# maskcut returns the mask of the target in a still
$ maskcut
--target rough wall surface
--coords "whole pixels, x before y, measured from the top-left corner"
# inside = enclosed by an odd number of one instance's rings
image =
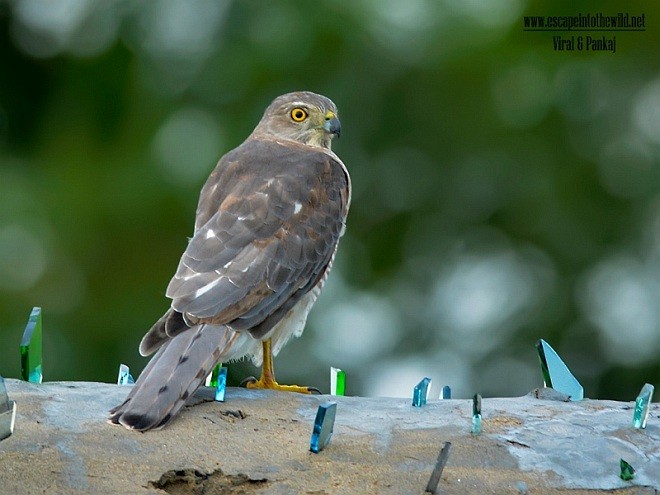
[[[587,400],[573,404],[530,397],[482,400],[483,434],[471,435],[471,400],[430,401],[424,408],[413,408],[408,399],[311,396],[230,388],[224,403],[211,402],[211,389],[202,388],[177,420],[162,431],[139,433],[106,423],[107,410],[125,398],[128,388],[104,383],[52,382],[39,385],[7,379],[8,393],[18,406],[15,433],[0,443],[0,494],[358,494],[423,494],[444,441],[452,441],[452,450],[437,491],[444,494],[533,494],[586,493],[660,494],[660,408],[654,403],[645,431],[631,428],[632,403]],[[334,435],[328,447],[318,454],[309,453],[309,441],[317,405],[332,400],[338,402]],[[636,469],[636,477],[628,483],[618,477],[621,457]]]

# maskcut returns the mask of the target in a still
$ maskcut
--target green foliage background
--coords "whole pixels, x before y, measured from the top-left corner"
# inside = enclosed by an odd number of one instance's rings
[[[44,308],[45,379],[114,381],[120,361],[139,371],[147,361],[136,353],[140,337],[167,308],[164,290],[190,235],[199,188],[219,157],[247,137],[271,99],[284,92],[306,88],[330,96],[339,106],[344,135],[333,147],[351,171],[355,188],[349,223],[329,286],[311,316],[304,338],[290,344],[276,361],[280,379],[327,387],[327,368],[333,365],[347,370],[349,395],[403,394],[425,374],[454,387],[455,396],[521,395],[542,384],[533,343],[543,337],[561,353],[585,386],[587,396],[632,400],[644,382],[660,383],[660,50],[659,6],[653,3],[573,2],[494,1],[211,2],[80,0],[46,3],[20,0],[0,3],[0,375],[14,378],[19,372],[18,343],[32,305]],[[647,17],[646,32],[562,33],[523,31],[523,16],[623,12]],[[553,51],[553,35],[616,36],[617,52]],[[234,383],[255,370],[246,363],[230,366]]]

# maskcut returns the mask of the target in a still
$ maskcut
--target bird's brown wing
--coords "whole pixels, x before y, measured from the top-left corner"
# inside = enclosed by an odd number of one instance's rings
[[[343,230],[349,202],[349,179],[341,162],[334,155],[295,143],[250,139],[222,159],[203,188],[198,206],[195,232],[167,289],[167,296],[172,299],[172,308],[192,323],[226,324],[236,330],[251,330],[275,313],[284,316],[277,308],[291,307],[316,284],[328,266]],[[257,338],[265,335],[278,321],[269,321],[267,327],[259,326]]]

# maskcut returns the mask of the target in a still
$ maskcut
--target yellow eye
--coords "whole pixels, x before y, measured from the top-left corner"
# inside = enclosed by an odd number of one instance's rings
[[[297,107],[292,110],[290,114],[293,121],[297,122],[301,122],[305,120],[308,116],[308,114],[303,108]]]

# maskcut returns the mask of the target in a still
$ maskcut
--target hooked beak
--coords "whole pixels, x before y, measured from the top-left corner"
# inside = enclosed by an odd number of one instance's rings
[[[323,128],[327,133],[337,135],[335,136],[340,137],[341,129],[341,125],[339,120],[336,116],[332,111],[328,111],[325,116],[325,122]]]

